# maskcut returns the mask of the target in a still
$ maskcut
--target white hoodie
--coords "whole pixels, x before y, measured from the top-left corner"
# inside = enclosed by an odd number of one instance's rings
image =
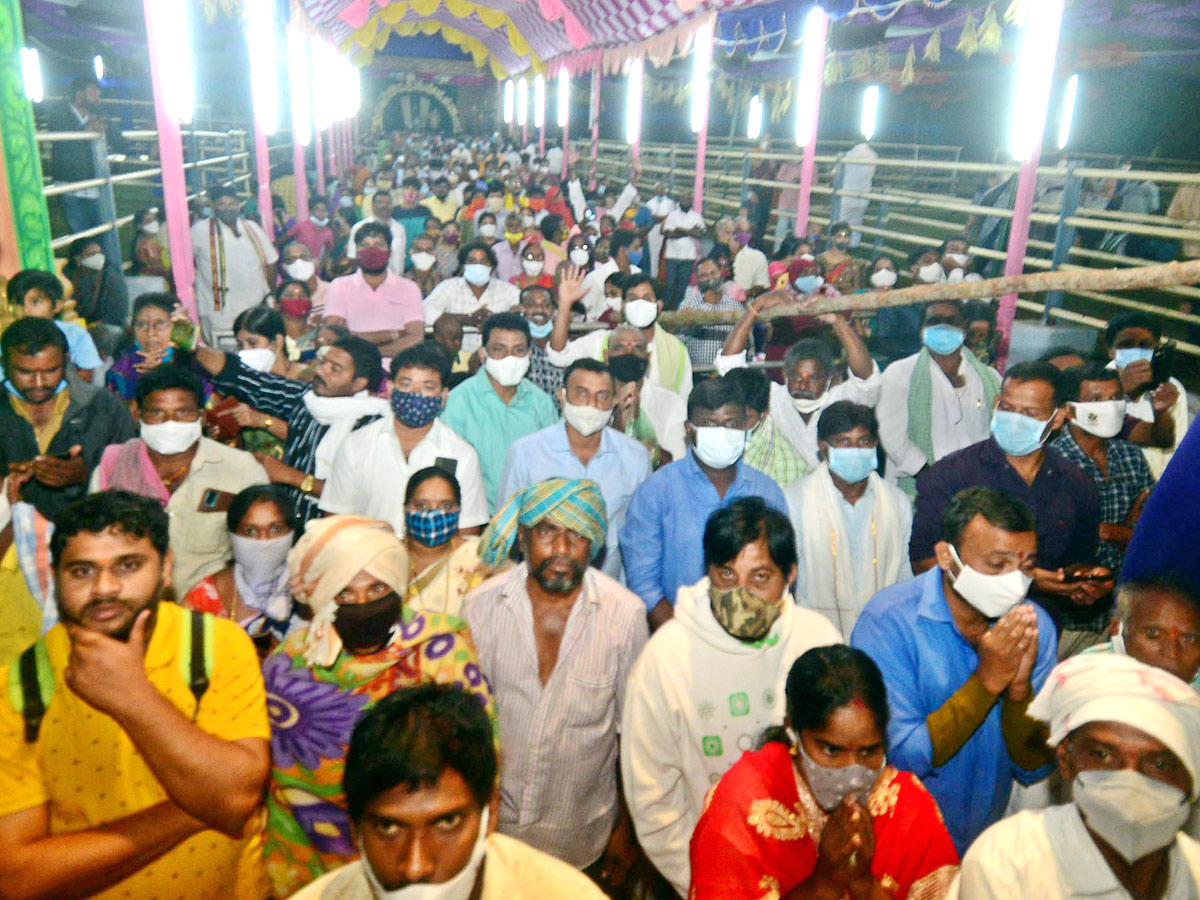
[[[796,658],[812,647],[843,643],[837,629],[823,615],[795,605],[789,593],[780,616],[764,639],[751,644],[730,636],[714,618],[709,599],[709,581],[706,577],[695,585],[679,589],[673,618],[651,637],[629,676],[622,726],[621,763],[624,790],[639,840],[648,856],[681,896],[686,896],[690,880],[689,842],[707,793],[744,751],[753,749],[765,728],[782,724],[785,714],[784,689],[788,672]]]

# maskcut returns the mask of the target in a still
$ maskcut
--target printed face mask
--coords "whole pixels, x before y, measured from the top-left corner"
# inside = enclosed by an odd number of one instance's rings
[[[1121,430],[1124,424],[1127,404],[1123,398],[1115,400],[1090,402],[1074,402],[1070,405],[1074,408],[1074,423],[1083,430],[1096,436],[1107,439],[1116,436]]]
[[[825,767],[814,761],[805,749],[798,733],[788,726],[787,732],[795,748],[804,778],[818,805],[827,812],[833,812],[847,794],[853,793],[863,807],[867,807],[870,793],[881,771],[856,763],[842,767]]]
[[[998,619],[1020,604],[1025,598],[1033,579],[1017,569],[1002,575],[991,575],[982,573],[963,563],[956,549],[950,544],[949,549],[953,560],[961,569],[952,582],[954,590],[969,604],[989,619]]]
[[[406,426],[412,428],[421,428],[435,420],[441,409],[442,401],[440,396],[429,396],[411,392],[393,390],[390,396],[390,403],[397,419]]]
[[[773,603],[758,596],[740,586],[729,590],[720,590],[710,586],[710,603],[714,616],[725,631],[739,640],[750,642],[757,641],[766,636],[774,623],[781,615],[786,598],[781,598],[779,602]]]
[[[406,511],[405,518],[407,534],[420,544],[429,547],[443,546],[458,532],[461,510],[436,510]]]

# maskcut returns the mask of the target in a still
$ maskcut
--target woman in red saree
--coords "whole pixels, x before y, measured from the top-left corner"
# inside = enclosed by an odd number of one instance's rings
[[[691,839],[691,900],[842,900],[941,900],[958,870],[958,857],[935,801],[914,776],[885,765],[884,756],[888,709],[880,671],[864,652],[837,644],[809,650],[794,663],[786,683],[787,726],[767,733],[763,749],[746,752],[713,789]]]

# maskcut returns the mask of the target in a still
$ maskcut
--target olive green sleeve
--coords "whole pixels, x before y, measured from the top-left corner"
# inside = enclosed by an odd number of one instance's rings
[[[983,685],[977,674],[973,673],[961,687],[938,709],[928,715],[926,721],[932,748],[932,765],[936,768],[946,764],[965,744],[984,721],[997,700]]]
[[[1011,701],[1005,697],[1002,702],[1001,717],[1002,732],[1009,755],[1014,765],[1026,771],[1033,771],[1054,761],[1053,750],[1047,745],[1048,731],[1046,725],[1029,717],[1027,711],[1032,700],[1032,696],[1019,703]]]

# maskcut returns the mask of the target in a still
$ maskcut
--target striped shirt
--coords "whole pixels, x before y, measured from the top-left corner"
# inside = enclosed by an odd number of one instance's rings
[[[716,356],[720,354],[724,343],[735,326],[731,325],[692,326],[677,329],[677,334],[686,346],[693,365],[697,367],[713,365]],[[705,301],[698,288],[689,285],[678,310],[744,311],[744,302],[737,300],[739,295],[744,299],[744,293],[732,282],[726,282],[722,287],[722,297],[715,305]]]
[[[554,670],[546,684],[541,684],[531,602],[527,591],[528,565],[523,563],[483,584],[464,600],[465,616],[476,643],[479,661],[496,698],[504,744],[501,766],[500,832],[582,869],[601,857],[618,816],[619,802],[617,788],[618,738],[628,674],[648,637],[644,606],[636,595],[595,569],[587,568],[581,592],[569,612]]]

